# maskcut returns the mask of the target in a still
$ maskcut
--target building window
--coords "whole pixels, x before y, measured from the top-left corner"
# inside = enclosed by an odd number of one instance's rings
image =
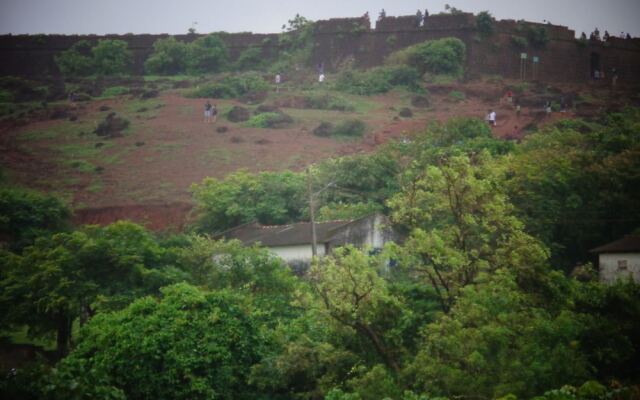
[[[627,270],[627,260],[618,260],[618,269],[621,270]]]

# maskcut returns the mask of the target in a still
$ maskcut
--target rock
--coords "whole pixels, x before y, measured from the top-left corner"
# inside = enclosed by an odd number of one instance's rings
[[[110,107],[106,105],[103,105],[99,107],[99,111],[101,111],[102,112],[111,110],[111,108]]]
[[[400,110],[399,115],[402,117],[409,118],[413,116],[413,113],[410,108],[404,107]]]
[[[228,131],[229,130],[227,126],[220,126],[216,128],[216,131],[219,133],[224,133]]]

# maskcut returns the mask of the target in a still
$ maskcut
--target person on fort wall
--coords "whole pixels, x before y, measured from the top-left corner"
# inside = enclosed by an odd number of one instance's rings
[[[420,27],[422,25],[423,21],[423,16],[421,11],[419,10],[417,10],[416,15],[416,27]]]

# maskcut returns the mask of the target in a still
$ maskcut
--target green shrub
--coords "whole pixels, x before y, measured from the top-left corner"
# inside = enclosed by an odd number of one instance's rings
[[[416,69],[406,66],[389,66],[385,67],[379,67],[364,71],[352,70],[348,70],[340,74],[336,80],[335,87],[338,90],[359,95],[370,95],[388,92],[390,90],[395,87],[402,87],[415,92],[420,91],[420,77]]]
[[[418,70],[421,75],[427,72],[434,74],[450,74],[461,76],[463,72],[463,68],[466,54],[466,46],[460,39],[449,37],[417,44],[393,53],[387,58],[386,63],[390,65],[405,65],[410,66]]]
[[[99,40],[97,45],[91,49],[91,51],[93,58],[93,63],[96,73],[106,75],[122,74],[127,72],[132,62],[132,56],[130,50],[129,52],[127,42],[120,40],[114,40],[107,39],[103,40]]]
[[[263,92],[269,90],[269,84],[258,74],[254,72],[249,72],[238,75],[228,76],[217,82],[197,88],[186,95],[186,97],[195,98],[236,98],[248,93]]]
[[[123,95],[129,93],[129,88],[121,86],[112,86],[114,87],[109,87],[104,90],[101,96],[102,97],[111,97]]]
[[[456,90],[452,90],[448,95],[449,99],[455,102],[460,102],[466,100],[466,97],[464,93]]]
[[[511,44],[516,48],[521,50],[527,48],[529,43],[528,44],[528,40],[524,37],[517,35],[511,35],[510,40]]]
[[[55,61],[61,73],[67,76],[85,76],[93,73],[94,65],[94,61],[91,52],[91,43],[86,40],[80,40],[72,45],[69,49],[62,52],[55,57]]]
[[[218,35],[211,34],[207,36],[199,38],[190,44],[188,48],[187,68],[190,73],[204,73],[219,72],[227,67],[229,57],[227,47]]]
[[[146,72],[155,74],[166,75],[178,74],[186,72],[187,66],[188,49],[189,45],[185,43],[177,41],[173,36],[167,38],[157,40],[153,46],[154,50],[151,56],[145,62],[145,68]]]
[[[267,112],[256,115],[252,117],[248,120],[246,125],[250,127],[259,128],[282,128],[287,126],[293,123],[293,119],[289,115],[281,113],[271,112]]]
[[[343,97],[330,95],[326,94],[309,94],[305,96],[305,108],[328,110],[345,111],[355,111],[355,106],[351,102]]]
[[[242,52],[235,63],[235,67],[240,70],[257,70],[261,69],[264,63],[264,59],[262,55],[262,48],[255,46],[251,46]]]
[[[333,130],[332,135],[337,136],[355,137],[359,137],[363,135],[366,130],[366,125],[363,121],[355,119],[343,121],[337,124]]]
[[[481,11],[476,17],[476,27],[478,31],[482,36],[486,37],[491,35],[494,31],[494,20],[491,14],[487,11]]]

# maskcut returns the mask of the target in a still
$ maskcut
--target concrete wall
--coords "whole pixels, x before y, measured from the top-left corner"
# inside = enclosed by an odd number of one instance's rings
[[[630,277],[636,282],[640,283],[640,253],[612,253],[608,254],[599,254],[599,273],[601,282],[607,283],[611,284],[620,279],[627,279]]]
[[[311,260],[312,256],[312,247],[310,243],[306,245],[285,246],[269,247],[269,250],[276,255],[286,261],[299,260]],[[317,250],[318,256],[325,256],[325,247],[323,243],[318,243]]]
[[[311,65],[324,64],[328,73],[348,63],[361,67],[370,67],[380,65],[386,56],[397,50],[413,44],[445,37],[457,37],[467,45],[467,77],[471,78],[485,74],[494,74],[509,78],[518,78],[520,74],[520,53],[524,51],[529,55],[527,63],[527,79],[562,82],[583,82],[591,79],[591,59],[595,53],[606,72],[615,67],[619,72],[620,84],[640,81],[640,39],[629,40],[614,38],[607,42],[593,42],[581,43],[574,39],[575,32],[562,26],[543,24],[518,22],[511,20],[495,21],[495,34],[487,38],[480,37],[475,27],[475,18],[472,14],[430,15],[421,26],[417,25],[415,15],[384,18],[375,22],[374,30],[368,17],[340,18],[315,22],[314,44]],[[58,73],[53,57],[83,38],[92,42],[104,38],[126,40],[134,56],[133,72],[137,74],[143,73],[144,60],[151,54],[153,42],[168,35],[108,35],[104,36],[20,35],[0,35],[0,52],[3,61],[0,65],[0,75],[27,75],[34,76]],[[221,37],[226,42],[233,60],[245,49],[252,45],[262,46],[264,56],[274,55],[278,49],[278,34],[222,33]],[[511,39],[512,35],[522,35],[521,26],[544,28],[551,40],[544,49],[527,48],[523,50],[514,47]],[[176,39],[188,42],[195,39],[200,35],[176,35]],[[536,72],[531,61],[534,55],[541,57]]]

